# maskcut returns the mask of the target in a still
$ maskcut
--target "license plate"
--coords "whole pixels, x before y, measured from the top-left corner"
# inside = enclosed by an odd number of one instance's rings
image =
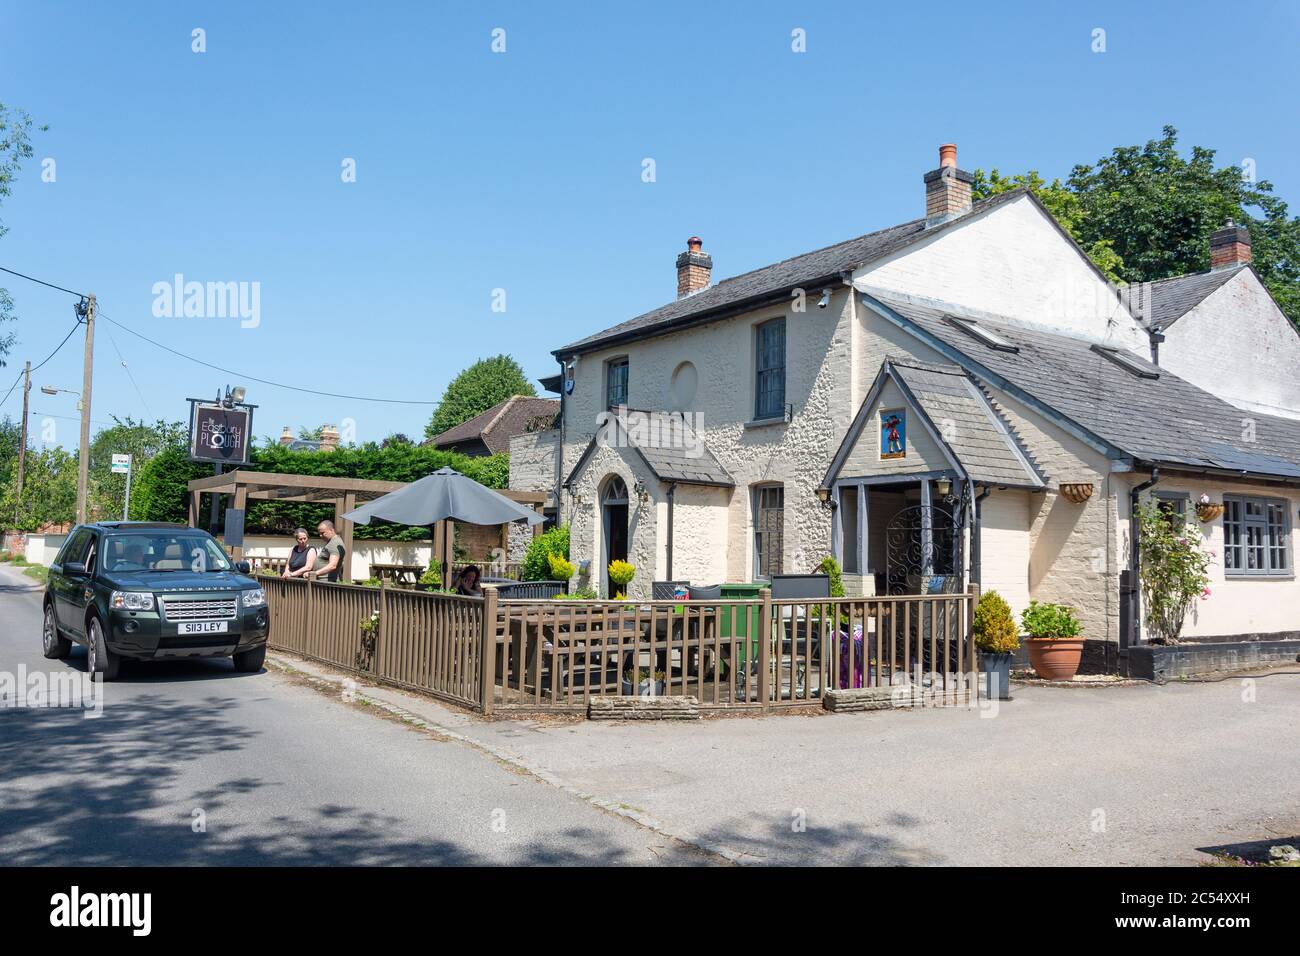
[[[227,633],[228,621],[194,621],[178,623],[178,633],[182,635],[197,634]]]

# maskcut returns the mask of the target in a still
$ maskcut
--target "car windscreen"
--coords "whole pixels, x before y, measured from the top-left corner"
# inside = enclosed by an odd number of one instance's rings
[[[112,572],[149,571],[192,571],[197,572],[230,570],[232,565],[221,546],[210,536],[192,531],[163,532],[154,531],[146,533],[113,534],[106,539],[103,554],[103,568]]]

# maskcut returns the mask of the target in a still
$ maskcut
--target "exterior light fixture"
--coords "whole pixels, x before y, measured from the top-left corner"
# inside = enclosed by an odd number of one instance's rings
[[[936,480],[935,487],[939,496],[946,497],[951,494],[952,486],[951,479],[944,477]]]
[[[829,488],[819,487],[816,491],[817,498],[821,504],[825,505],[830,501],[831,495],[831,491]]]

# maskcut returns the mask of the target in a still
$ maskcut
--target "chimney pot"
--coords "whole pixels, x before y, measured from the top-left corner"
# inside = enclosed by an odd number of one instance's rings
[[[1247,228],[1236,224],[1229,220],[1223,227],[1213,233],[1210,240],[1211,266],[1212,271],[1227,268],[1231,268],[1249,264],[1252,260],[1251,238]]]
[[[682,298],[708,287],[711,279],[712,260],[710,255],[702,251],[702,240],[697,236],[693,236],[688,239],[687,250],[679,254],[676,259],[677,279],[677,298]]]
[[[951,167],[956,168],[957,164],[956,153],[956,144],[949,143],[940,146],[940,167]]]
[[[283,429],[282,433],[279,439],[279,444],[283,446],[289,446],[294,440],[294,435],[287,424]]]

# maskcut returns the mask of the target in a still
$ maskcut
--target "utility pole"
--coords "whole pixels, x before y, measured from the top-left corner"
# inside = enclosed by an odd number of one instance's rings
[[[84,320],[86,324],[86,332],[83,365],[83,379],[79,463],[77,493],[77,523],[85,523],[88,519],[88,484],[91,402],[93,363],[94,324],[96,305],[96,298],[92,293],[84,303]],[[82,311],[79,305],[78,314]]]
[[[17,475],[17,499],[16,518],[21,519],[22,499],[25,484],[25,459],[28,437],[29,401],[31,364],[29,359],[25,364],[24,374],[23,407],[21,429],[21,442],[19,452]]]

